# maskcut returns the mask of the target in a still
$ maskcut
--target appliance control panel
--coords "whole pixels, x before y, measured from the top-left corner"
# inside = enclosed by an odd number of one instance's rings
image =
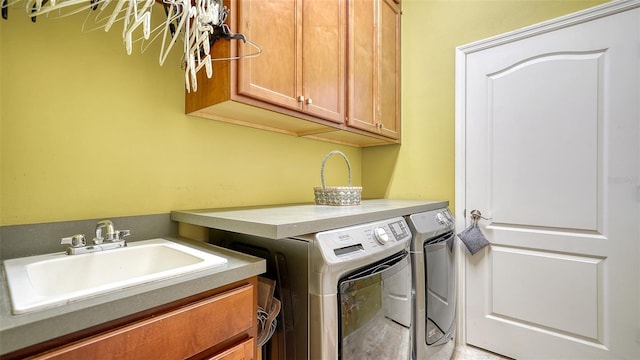
[[[337,263],[341,262],[369,256],[380,252],[399,251],[407,247],[412,236],[411,232],[404,218],[399,217],[391,219],[358,225],[350,227],[320,232],[315,235],[316,241],[324,259],[329,263]]]
[[[414,214],[409,216],[417,232],[421,234],[428,234],[435,235],[435,234],[453,230],[455,227],[455,221],[453,216],[447,208],[435,210]]]

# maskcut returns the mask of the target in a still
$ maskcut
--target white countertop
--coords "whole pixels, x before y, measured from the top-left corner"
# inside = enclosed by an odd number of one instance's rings
[[[385,199],[363,200],[360,205],[352,206],[329,206],[310,204],[305,204],[241,208],[185,210],[171,212],[171,220],[211,228],[277,239],[292,237],[338,228],[345,227],[433,210],[449,206],[447,201],[407,200]]]

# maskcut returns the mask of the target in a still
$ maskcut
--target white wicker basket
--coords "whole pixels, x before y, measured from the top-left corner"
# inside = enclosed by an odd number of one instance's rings
[[[350,162],[345,154],[337,150],[335,150],[328,153],[323,159],[321,167],[321,177],[322,187],[314,187],[315,201],[317,205],[347,206],[354,205],[359,205],[361,201],[361,195],[362,187],[351,186],[352,182],[352,178]],[[324,170],[327,159],[333,154],[337,154],[343,157],[347,164],[349,175],[348,186],[325,186]]]

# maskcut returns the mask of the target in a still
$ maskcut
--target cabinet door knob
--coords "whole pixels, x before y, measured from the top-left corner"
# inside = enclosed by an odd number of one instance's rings
[[[307,104],[309,105],[313,104],[312,98],[308,98],[306,101]]]
[[[301,95],[298,97],[298,102],[303,102],[305,101],[305,97]]]

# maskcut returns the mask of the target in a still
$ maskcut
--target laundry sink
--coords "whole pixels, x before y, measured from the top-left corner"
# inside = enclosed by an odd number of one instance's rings
[[[141,284],[162,280],[205,269],[226,264],[227,259],[191,247],[163,239],[154,239],[129,243],[127,247],[78,255],[67,255],[65,252],[5,260],[4,265],[9,290],[13,313],[20,314],[52,307]]]

